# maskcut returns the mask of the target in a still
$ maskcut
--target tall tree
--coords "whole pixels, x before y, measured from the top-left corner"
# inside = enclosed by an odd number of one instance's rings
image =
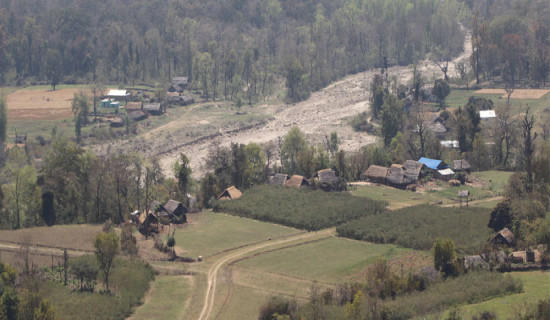
[[[106,233],[102,232],[95,236],[94,243],[95,253],[100,269],[104,276],[106,291],[109,292],[109,278],[113,264],[114,259],[120,251],[119,246],[119,239],[117,235],[113,232]]]
[[[534,142],[537,137],[537,132],[533,132],[533,129],[535,122],[534,116],[529,117],[529,108],[527,108],[521,125],[523,140],[523,145],[522,156],[524,167],[527,173],[527,191],[530,192],[533,190],[533,161],[535,153],[535,144]]]
[[[180,194],[181,200],[187,199],[188,188],[191,181],[191,176],[192,170],[189,164],[189,160],[185,154],[181,153],[180,155],[180,159],[174,163],[173,171],[178,183],[178,187]]]
[[[7,125],[7,107],[5,98],[0,96],[0,146],[3,150],[3,146],[6,141]]]
[[[284,139],[281,151],[281,158],[283,166],[288,174],[292,174],[296,173],[297,169],[297,161],[298,153],[307,148],[307,141],[303,132],[297,127],[293,127],[287,134]]]
[[[437,98],[441,109],[445,109],[446,105],[445,101],[447,96],[450,94],[451,90],[450,86],[446,80],[443,80],[439,79],[435,81],[434,88],[433,87],[434,94]]]
[[[61,54],[58,49],[48,49],[45,60],[46,65],[45,66],[47,75],[53,89],[55,91],[56,87],[60,82],[62,78],[63,74],[62,58]]]
[[[388,94],[384,100],[384,103],[382,107],[382,134],[384,141],[385,146],[389,146],[393,137],[397,134],[397,132],[401,131],[403,118],[402,102],[393,94]]]

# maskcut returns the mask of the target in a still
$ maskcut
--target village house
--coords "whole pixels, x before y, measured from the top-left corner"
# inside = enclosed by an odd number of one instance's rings
[[[186,218],[186,214],[188,211],[182,203],[174,200],[168,200],[168,201],[164,206],[165,210],[170,214],[175,217],[172,221],[178,223],[183,223],[187,222]]]
[[[171,85],[168,90],[168,92],[177,92],[180,94],[185,90],[188,84],[188,77],[174,77],[172,80]]]
[[[302,188],[306,188],[310,187],[310,184],[308,180],[304,177],[300,175],[293,175],[292,177],[285,182],[285,187],[290,188],[294,188],[298,189]]]
[[[422,157],[417,161],[419,162],[426,166],[428,168],[432,170],[440,170],[449,168],[449,164],[448,166],[444,161],[440,160],[433,159]]]
[[[460,160],[453,160],[453,170],[456,172],[463,172],[470,173],[471,169],[471,167],[469,163],[465,160],[464,159]]]
[[[279,186],[284,187],[286,182],[289,178],[290,177],[286,174],[279,173],[269,177],[268,182],[269,184]]]
[[[444,169],[436,170],[434,173],[434,178],[446,181],[448,181],[454,178],[455,174],[454,171],[449,168]]]
[[[491,238],[490,242],[494,244],[501,245],[512,246],[514,242],[514,236],[512,232],[507,228],[504,228],[496,234]]]
[[[390,167],[388,174],[386,178],[387,184],[393,187],[403,189],[407,187],[408,185],[412,183],[412,181],[406,176],[402,166],[400,165],[395,165],[395,164]]]
[[[231,186],[223,191],[218,197],[217,200],[232,200],[240,198],[242,196],[242,192],[235,187],[233,186]]]
[[[151,115],[162,115],[164,111],[164,109],[161,104],[162,103],[150,103],[148,104],[144,104],[143,107],[143,111],[145,111]]]
[[[135,111],[131,112],[128,115],[131,119],[135,121],[139,121],[143,120],[147,118],[147,114],[140,110]]]
[[[406,160],[402,167],[404,171],[404,175],[412,182],[415,182],[419,180],[422,176],[422,170],[424,166],[425,165],[417,161],[411,160]]]
[[[363,179],[366,180],[370,182],[379,183],[385,183],[389,168],[388,168],[381,166],[375,165],[371,165],[363,174]]]
[[[130,94],[127,90],[122,90],[110,89],[110,90],[106,96],[107,99],[119,100],[124,101],[128,101]]]
[[[332,169],[323,169],[314,174],[312,179],[321,189],[325,191],[329,191],[338,190],[340,187],[340,179]]]

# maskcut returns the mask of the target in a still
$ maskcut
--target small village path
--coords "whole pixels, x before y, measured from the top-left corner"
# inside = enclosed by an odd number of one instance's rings
[[[486,202],[497,201],[503,200],[505,198],[502,196],[496,196],[494,197],[486,198],[478,200],[469,201],[468,205],[475,205]],[[449,204],[441,205],[441,207],[451,207],[456,206],[461,204],[459,203],[451,203]],[[463,205],[466,206],[466,204],[467,203],[463,202]]]
[[[209,319],[213,309],[216,296],[216,289],[219,272],[223,267],[233,260],[244,256],[252,252],[260,250],[290,242],[299,241],[308,241],[308,239],[319,236],[324,234],[329,235],[334,235],[335,231],[335,228],[331,228],[315,232],[311,232],[290,237],[279,240],[271,240],[248,247],[240,249],[222,256],[212,265],[208,271],[207,280],[207,289],[205,294],[203,307],[198,320],[205,320]]]

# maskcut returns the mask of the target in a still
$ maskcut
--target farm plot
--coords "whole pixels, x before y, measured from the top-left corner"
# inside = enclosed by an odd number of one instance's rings
[[[529,99],[540,99],[545,95],[550,92],[550,90],[544,89],[515,89],[509,98],[514,99],[522,99],[520,100]],[[478,95],[483,95],[487,94],[492,95],[501,95],[502,98],[507,98],[507,94],[505,89],[493,89],[487,88],[483,89],[472,92]]]
[[[66,119],[72,115],[71,107],[71,103],[75,93],[78,93],[82,89],[72,88],[60,89],[54,91],[42,89],[32,90],[25,89],[14,92],[7,96],[8,120],[9,124],[25,121],[31,121],[44,120],[48,121]]]
[[[175,235],[176,247],[187,255],[195,258],[199,255],[204,256],[206,260],[208,257],[226,250],[262,241],[266,241],[270,238],[277,238],[293,234],[299,233],[299,230],[249,219],[210,212],[206,212],[198,214],[192,214],[188,215],[188,223],[182,227],[177,229]]]
[[[186,303],[190,295],[192,278],[184,276],[158,276],[151,285],[151,287],[145,297],[145,301],[143,305],[137,308],[135,312],[130,319],[136,320],[143,319],[179,319],[181,314],[185,311]]]
[[[409,249],[400,248],[394,245],[382,245],[331,237],[308,243],[278,249],[245,259],[234,265],[253,270],[260,270],[295,278],[301,280],[316,280],[323,283],[336,284],[345,281],[380,257],[391,258],[405,252],[409,252]]]

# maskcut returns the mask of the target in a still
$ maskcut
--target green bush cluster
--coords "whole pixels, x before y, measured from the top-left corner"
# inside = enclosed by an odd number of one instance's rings
[[[354,197],[348,193],[329,193],[320,191],[288,189],[272,186],[264,185],[248,189],[240,199],[229,201],[218,201],[213,209],[231,214],[308,230],[317,230],[341,224],[354,219],[371,215],[377,215],[385,210],[386,202],[359,197]]]
[[[110,278],[110,285],[113,294],[104,293],[80,292],[74,292],[71,288],[65,287],[62,283],[50,281],[41,282],[40,292],[49,297],[56,312],[56,316],[62,319],[124,319],[130,315],[133,307],[139,305],[141,300],[149,286],[149,282],[154,278],[154,272],[148,264],[130,259],[120,258],[115,258],[115,268],[112,270]],[[92,257],[87,258],[92,262],[96,259]]]
[[[394,211],[388,214],[369,216],[359,220],[351,221],[338,227],[337,231],[339,236],[378,243],[391,243],[414,249],[425,250],[430,250],[436,238],[449,238],[453,240],[459,253],[466,254],[475,254],[493,232],[487,225],[490,213],[489,209],[473,207],[449,208],[426,205],[421,205]]]

